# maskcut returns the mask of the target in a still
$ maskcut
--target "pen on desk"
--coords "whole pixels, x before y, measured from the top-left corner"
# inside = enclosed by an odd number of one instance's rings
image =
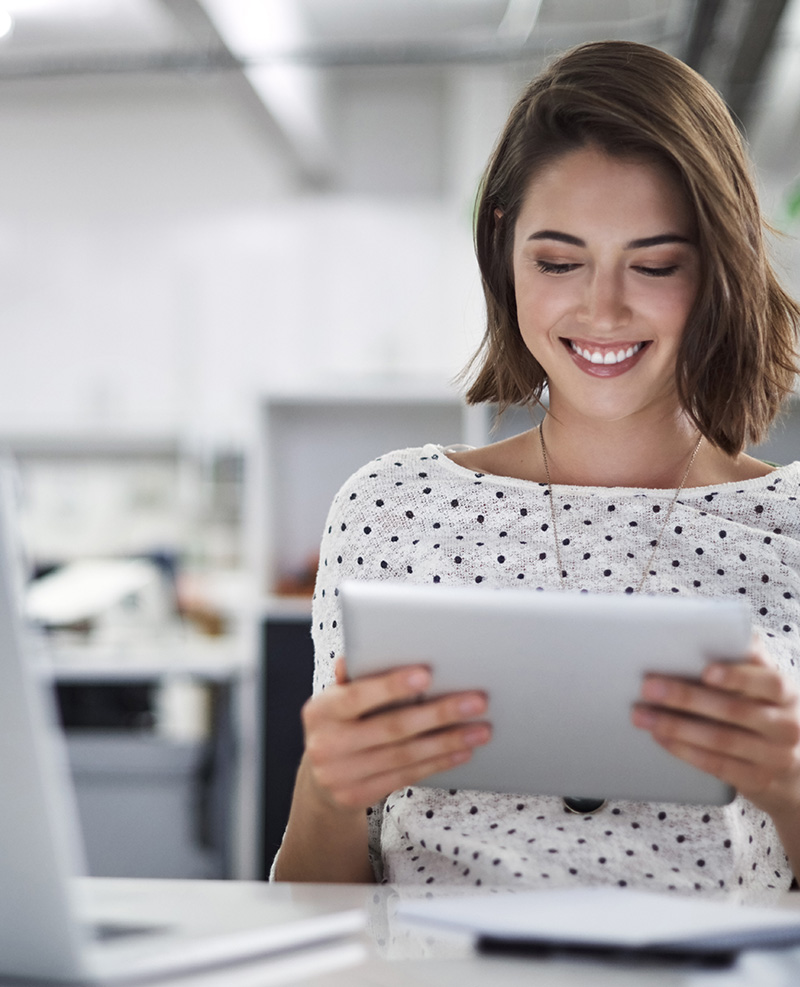
[[[689,966],[708,969],[719,969],[730,968],[736,961],[738,954],[737,950],[722,948],[704,948],[700,946],[680,946],[670,947],[663,944],[633,947],[575,942],[570,943],[522,938],[512,938],[492,936],[480,936],[476,943],[478,951],[485,954],[503,954],[544,958],[557,957],[612,961],[639,965],[652,964]]]

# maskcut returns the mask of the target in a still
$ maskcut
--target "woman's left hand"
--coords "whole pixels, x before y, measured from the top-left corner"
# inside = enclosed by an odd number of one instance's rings
[[[675,756],[731,785],[743,796],[777,820],[800,814],[800,698],[797,691],[768,660],[762,648],[757,644],[746,660],[734,663],[713,663],[705,669],[700,683],[654,674],[644,679],[640,701],[633,708],[632,719],[635,726],[649,731],[657,742]]]

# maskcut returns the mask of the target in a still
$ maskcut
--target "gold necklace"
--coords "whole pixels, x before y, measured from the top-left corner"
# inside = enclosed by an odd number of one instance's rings
[[[684,487],[690,471],[704,436],[700,435],[688,463],[680,483],[673,496],[652,549],[651,553],[647,560],[638,584],[633,591],[637,593],[641,591],[650,573],[650,568],[659,548],[664,534],[679,497]],[[566,580],[567,572],[564,568],[561,555],[558,533],[552,483],[543,431],[543,423],[538,426],[543,462],[547,481],[556,556],[560,580]]]

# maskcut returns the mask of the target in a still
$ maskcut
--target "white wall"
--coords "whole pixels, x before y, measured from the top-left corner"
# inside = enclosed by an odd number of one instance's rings
[[[446,379],[458,370],[480,335],[479,292],[470,242],[470,187],[479,172],[508,101],[503,85],[479,86],[456,73],[445,86],[441,79],[403,89],[398,84],[381,114],[381,90],[342,75],[332,93],[335,190],[317,194],[299,188],[286,146],[227,99],[221,81],[210,77],[7,84],[0,105],[0,288],[4,356],[0,363],[0,433],[104,431],[188,435],[235,445],[247,434],[256,394],[280,384],[314,385],[320,378],[367,373],[426,373]],[[476,133],[461,133],[461,108],[482,98],[503,104]],[[370,120],[383,123],[377,135],[364,125]]]

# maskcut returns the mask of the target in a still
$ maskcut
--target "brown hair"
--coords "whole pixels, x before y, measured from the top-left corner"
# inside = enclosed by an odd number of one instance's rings
[[[483,176],[475,212],[475,243],[487,307],[487,327],[482,343],[461,377],[476,373],[467,393],[468,403],[496,402],[501,412],[512,404],[538,404],[547,379],[544,371],[525,346],[519,331],[511,259],[515,223],[533,175],[560,156],[590,144],[614,156],[645,158],[665,163],[681,182],[694,218],[701,264],[701,285],[680,346],[675,379],[681,404],[704,436],[726,453],[737,454],[747,442],[760,442],[794,383],[800,307],[781,287],[765,253],[763,222],[741,137],[721,97],[701,76],[677,59],[657,49],[628,41],[602,41],[585,44],[566,52],[529,84],[512,110]]]

